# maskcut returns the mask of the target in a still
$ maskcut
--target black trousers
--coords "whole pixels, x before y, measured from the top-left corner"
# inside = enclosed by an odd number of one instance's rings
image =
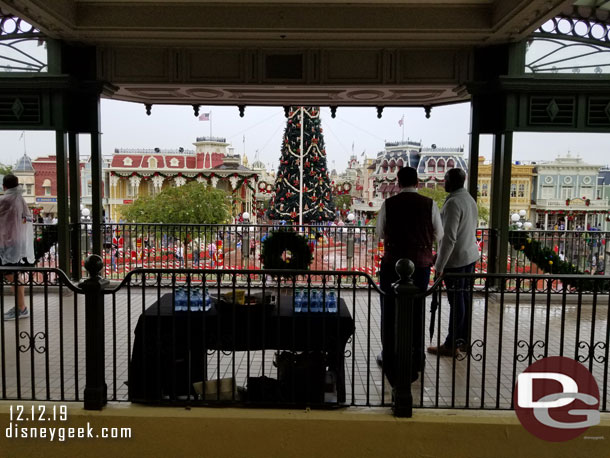
[[[395,363],[395,296],[391,285],[399,279],[395,269],[395,265],[391,263],[382,263],[380,271],[380,287],[385,294],[381,299],[381,326],[384,371],[390,383],[394,385]],[[413,326],[411,330],[397,330],[401,332],[410,332],[412,336],[413,351],[412,356],[412,374],[422,370],[425,360],[423,334],[423,317],[425,302],[425,298],[421,298],[414,303],[413,314]],[[414,284],[423,292],[428,289],[430,274],[430,267],[416,267],[412,277]]]

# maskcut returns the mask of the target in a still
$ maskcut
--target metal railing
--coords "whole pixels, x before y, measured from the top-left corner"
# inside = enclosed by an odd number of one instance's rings
[[[424,294],[410,286],[410,273],[403,270],[395,291],[398,329],[410,329],[411,310],[425,297],[422,325],[423,345],[441,346],[450,325],[455,336],[457,323],[450,323],[447,296],[467,292],[466,339],[452,357],[428,354],[420,374],[411,374],[409,333],[398,333],[395,344],[397,349],[394,385],[390,387],[375,359],[382,349],[380,306],[381,291],[367,273],[339,271],[281,271],[198,269],[134,269],[112,289],[100,275],[105,265],[94,255],[86,261],[89,277],[76,287],[59,269],[0,267],[0,314],[18,304],[18,286],[24,286],[29,318],[10,321],[0,318],[0,392],[2,399],[84,400],[86,408],[102,408],[106,400],[198,405],[225,404],[291,406],[393,406],[396,415],[409,416],[413,407],[489,409],[512,409],[516,375],[541,358],[556,355],[568,356],[586,365],[600,386],[600,410],[608,411],[608,356],[610,329],[610,276],[489,274],[445,275]],[[462,278],[461,286],[443,290],[443,281]],[[430,332],[432,314],[436,323]],[[245,278],[245,288],[237,282]]]
[[[271,231],[284,226],[243,224],[227,225],[186,225],[113,223],[103,225],[103,245],[104,277],[111,280],[122,280],[129,271],[138,268],[159,268],[174,269],[178,268],[209,269],[263,269],[261,258],[262,243]],[[384,247],[377,239],[374,226],[293,226],[309,240],[313,255],[312,269],[321,270],[358,271],[377,277]],[[555,231],[529,230],[531,238],[554,251],[567,262],[571,262],[578,271],[586,274],[599,275],[606,273],[606,261],[610,252],[610,232],[596,231]],[[540,274],[545,273],[521,251],[509,246],[509,256],[507,262],[507,272],[518,274]],[[475,273],[488,273],[488,251],[492,230],[480,227],[476,234],[480,255],[475,267]],[[86,275],[84,260],[91,254],[91,225],[83,223],[75,226],[80,236],[82,275]],[[57,245],[51,247],[36,263],[36,267],[57,267]],[[35,224],[35,238],[39,238],[47,225]]]

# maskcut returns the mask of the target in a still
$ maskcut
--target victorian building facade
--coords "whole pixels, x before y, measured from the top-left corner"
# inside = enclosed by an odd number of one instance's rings
[[[524,218],[532,222],[532,202],[535,164],[522,164],[517,161],[511,165],[510,204],[510,213],[513,214],[525,211],[525,216]],[[478,201],[485,207],[489,209],[491,200],[491,190],[492,164],[485,162],[485,157],[479,157],[478,192]]]
[[[373,183],[375,190],[375,196],[369,208],[373,211],[378,211],[382,204],[383,200],[399,192],[399,188],[396,176],[397,172],[403,167],[410,166],[417,169],[420,181],[420,186],[435,188],[443,183],[445,173],[451,168],[460,168],[467,172],[467,165],[465,160],[463,147],[447,147],[439,148],[434,144],[430,147],[423,147],[422,142],[408,141],[386,142],[384,150],[378,153],[375,163],[375,169],[373,175]]]
[[[258,173],[242,164],[240,156],[235,154],[224,137],[198,137],[193,151],[182,148],[174,149],[115,149],[108,169],[109,195],[109,209],[108,214],[111,220],[117,221],[121,218],[120,207],[131,203],[140,196],[154,195],[171,186],[182,186],[192,180],[223,190],[231,197],[233,217],[245,211],[251,214],[256,201],[255,193]]]
[[[536,226],[542,229],[584,230],[593,229],[606,230],[608,225],[607,216],[610,208],[608,200],[602,199],[602,189],[598,181],[601,166],[597,165],[586,164],[580,157],[571,157],[568,153],[567,157],[559,157],[550,163],[536,164],[536,175],[534,181],[536,221]]]

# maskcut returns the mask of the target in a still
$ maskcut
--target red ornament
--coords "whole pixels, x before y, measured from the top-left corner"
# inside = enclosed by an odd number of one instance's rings
[[[570,204],[570,199],[566,199],[566,206],[569,206]]]
[[[585,202],[586,206],[590,206],[591,201],[589,200],[591,199],[586,199]]]

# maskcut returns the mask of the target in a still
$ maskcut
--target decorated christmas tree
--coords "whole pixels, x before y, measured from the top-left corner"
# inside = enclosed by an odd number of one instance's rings
[[[269,217],[274,220],[285,220],[299,223],[299,199],[301,144],[303,145],[303,223],[313,223],[334,220],[335,212],[327,166],[325,146],[322,132],[319,107],[290,107],[282,145],[280,163],[275,183],[275,193],[270,206]],[[301,130],[303,134],[303,142],[301,142]]]

